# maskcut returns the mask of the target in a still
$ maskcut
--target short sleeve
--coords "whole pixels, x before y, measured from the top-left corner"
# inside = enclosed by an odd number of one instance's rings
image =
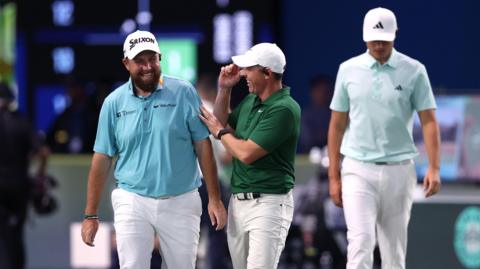
[[[112,157],[117,154],[118,150],[116,144],[115,129],[115,124],[116,116],[113,108],[113,104],[111,100],[107,98],[102,106],[100,113],[97,131],[94,147],[94,152],[101,153],[106,155]]]
[[[420,65],[417,75],[414,88],[411,99],[413,106],[416,111],[421,111],[429,109],[436,109],[436,104],[426,69],[424,65]]]
[[[252,100],[253,97],[254,99],[254,95],[250,94],[251,95],[247,95],[235,108],[229,115],[228,118],[228,124],[229,124],[231,128],[236,129],[237,127],[238,119],[241,112],[241,110],[245,103],[246,103]]]
[[[290,137],[295,129],[296,122],[292,111],[285,107],[274,107],[266,111],[265,110],[266,115],[262,118],[250,135],[249,138],[268,152],[272,152],[288,138]]]
[[[196,90],[190,84],[186,89],[187,93],[185,103],[188,109],[186,109],[187,113],[187,121],[189,130],[193,140],[196,141],[205,139],[209,137],[209,132],[207,128],[203,122],[199,119],[200,111],[201,101]]]
[[[330,107],[331,110],[341,112],[345,112],[349,111],[349,101],[347,89],[346,89],[344,80],[346,71],[342,68],[342,64],[338,71],[335,86],[333,97],[331,102]]]

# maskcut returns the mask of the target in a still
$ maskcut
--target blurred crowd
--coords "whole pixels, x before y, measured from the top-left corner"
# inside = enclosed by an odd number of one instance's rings
[[[94,141],[96,133],[99,113],[104,100],[113,88],[113,81],[107,78],[102,78],[90,83],[85,82],[75,76],[70,76],[65,79],[66,106],[64,110],[60,112],[47,131],[47,142],[53,153],[92,153]]]

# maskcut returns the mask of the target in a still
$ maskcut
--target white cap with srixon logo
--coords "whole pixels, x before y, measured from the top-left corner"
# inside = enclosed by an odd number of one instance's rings
[[[285,67],[286,63],[286,59],[284,54],[280,48],[276,44],[270,43],[261,43],[254,46],[248,50],[245,54],[241,55],[233,56],[232,59],[235,64],[236,65],[243,68],[258,65],[269,68],[276,73],[283,74]]]
[[[365,15],[363,27],[363,39],[365,42],[372,41],[392,41],[396,38],[397,24],[396,18],[393,12],[387,9],[379,7],[379,8],[372,9]]]
[[[160,54],[159,46],[155,37],[153,34],[147,31],[142,31],[138,30],[130,34],[129,34],[125,40],[123,48],[124,54],[124,58],[132,59],[141,52],[147,50],[153,51]]]

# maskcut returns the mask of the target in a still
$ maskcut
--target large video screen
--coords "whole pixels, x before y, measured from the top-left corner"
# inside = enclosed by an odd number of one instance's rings
[[[456,95],[454,96],[440,96],[436,98],[438,108],[436,111],[436,115],[440,128],[441,140],[441,164],[440,175],[443,182],[480,182],[480,95],[469,96],[465,95]],[[417,117],[414,124],[413,136],[419,152],[419,156],[416,160],[416,167],[419,180],[423,180],[426,171],[428,166],[428,158],[424,143],[420,123]]]

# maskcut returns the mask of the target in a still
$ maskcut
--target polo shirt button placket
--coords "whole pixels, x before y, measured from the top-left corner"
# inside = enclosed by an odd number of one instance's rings
[[[144,111],[143,116],[145,124],[147,121],[147,112],[146,114],[147,109],[148,101],[147,103],[148,99],[149,98],[144,98],[143,101],[144,104],[143,105]]]
[[[372,86],[373,90],[372,93],[372,97],[374,100],[378,100],[380,99],[380,95],[381,83],[379,76],[380,76],[380,73],[377,67],[374,72],[373,78],[373,82]]]

